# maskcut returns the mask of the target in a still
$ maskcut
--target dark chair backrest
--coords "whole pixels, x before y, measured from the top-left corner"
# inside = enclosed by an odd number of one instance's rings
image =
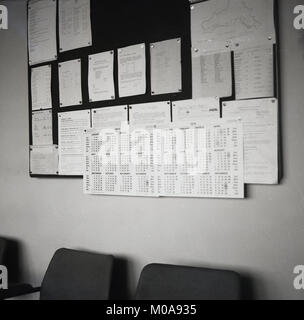
[[[5,261],[4,261],[7,245],[7,241],[5,239],[1,238],[0,239],[0,265],[4,265]]]
[[[136,300],[238,300],[241,296],[240,276],[236,272],[197,268],[180,266],[152,264],[145,267],[142,272],[139,281],[136,294]]]
[[[60,249],[54,255],[49,265],[42,284],[40,296],[41,300],[107,300],[109,299],[113,262],[113,257],[109,255],[105,255],[78,251],[66,249]]]

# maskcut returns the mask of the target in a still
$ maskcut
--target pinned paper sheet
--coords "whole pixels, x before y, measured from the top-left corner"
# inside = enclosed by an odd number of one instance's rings
[[[220,97],[218,98],[228,97],[232,96],[232,74],[231,51],[226,53],[220,53],[196,56],[192,58],[192,74],[193,98],[212,97]]]
[[[156,95],[174,93],[182,92],[182,77],[181,54],[181,40],[179,37],[178,39],[174,39],[151,44],[150,46],[151,62],[151,91],[152,95]]]
[[[51,109],[52,107],[51,83],[51,75],[52,69],[50,65],[40,67],[31,69],[31,92],[32,106],[32,110]]]
[[[247,99],[273,97],[274,95],[274,56],[273,47],[272,45],[239,50],[234,51],[235,80],[236,99]]]
[[[58,124],[59,146],[59,171],[60,175],[67,175],[82,176],[84,171],[83,166],[83,142],[84,130],[91,128],[91,114],[90,110],[82,110],[80,111],[76,111],[60,113],[58,115]]]
[[[122,105],[124,106],[116,106],[103,108],[95,109],[92,110],[92,128],[95,129],[104,129],[109,128],[116,129],[121,128],[127,124],[128,120],[128,109],[127,105]]]
[[[171,103],[168,101],[164,102],[147,103],[131,105],[129,115],[130,119],[130,125],[133,127],[139,127],[143,128],[152,127],[162,127],[170,124],[171,120]]]
[[[63,107],[78,105],[82,105],[82,96],[81,73],[81,60],[73,60],[71,61],[63,62],[58,65],[59,69],[59,84],[60,102],[60,106]]]
[[[232,118],[238,118],[242,119],[244,128],[245,172],[245,183],[252,184],[278,184],[278,103],[277,99],[270,98],[272,99],[258,99],[250,100],[225,102],[223,105],[223,117],[227,119]]]
[[[100,101],[105,100],[111,100],[115,99],[114,74],[114,51],[110,51],[91,55],[89,57],[89,77],[88,81],[89,91],[89,96],[90,102]]]
[[[202,123],[206,123],[207,121],[220,119],[220,103],[218,98],[204,98],[206,99],[200,98],[202,99],[176,101],[172,103],[172,107],[173,123],[175,124],[188,125],[186,126],[193,125],[198,125]]]
[[[59,0],[59,30],[60,48],[60,52],[62,52],[74,49],[90,46],[92,45],[91,16],[90,0]]]
[[[138,95],[142,95],[146,93],[146,59],[145,44],[140,44],[131,46],[124,48],[118,49],[118,68],[119,90],[119,97],[125,97]]]
[[[30,174],[35,175],[58,175],[58,146],[54,145],[48,146],[30,146]]]
[[[245,48],[254,44],[272,44],[276,42],[274,18],[274,4],[273,0],[211,0],[191,5],[191,21],[192,43],[194,55],[200,55],[209,52],[215,52],[230,51],[236,48]]]
[[[51,145],[53,144],[52,115],[52,110],[47,110],[43,111],[33,112],[32,117],[32,134],[33,144],[34,146]]]
[[[49,61],[56,60],[57,58],[56,24],[57,1],[51,0],[45,0],[35,1],[33,0],[28,2],[28,40],[29,60],[29,64],[32,65]]]

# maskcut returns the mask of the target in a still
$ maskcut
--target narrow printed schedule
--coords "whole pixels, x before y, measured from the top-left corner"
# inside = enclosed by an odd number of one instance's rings
[[[90,0],[59,0],[59,26],[60,52],[72,50],[93,45],[92,44],[91,15]]]
[[[91,110],[81,110],[79,111],[63,112],[58,114],[58,124],[59,146],[59,175],[76,176],[83,176],[84,173],[83,168],[83,132],[91,127]]]
[[[146,93],[146,48],[144,43],[140,44],[118,49],[118,70],[119,92],[119,97],[126,97],[138,95],[142,95]]]
[[[234,51],[235,80],[236,99],[239,100],[244,99],[265,98],[274,96],[274,82],[275,84],[274,75],[274,51],[272,45],[261,46]]]
[[[220,98],[232,96],[232,65],[231,52],[219,52],[213,54],[197,55],[199,56],[193,55],[192,58],[192,72],[193,98],[197,98],[216,97]]]
[[[28,41],[29,63],[31,65],[42,63],[49,61],[56,60],[57,58],[57,51],[56,28],[56,19],[57,1],[51,0],[42,0],[38,1],[32,0],[28,2]]]
[[[128,115],[128,111],[127,106],[117,106],[97,109],[92,110],[92,130],[86,130],[85,135],[85,162],[84,185],[84,192],[87,194],[116,194],[125,193],[122,183],[121,172],[123,172],[123,165],[125,148],[129,151],[128,142],[124,140],[125,132],[129,130],[127,125]],[[129,163],[128,158],[126,163]],[[127,193],[130,190],[126,189]]]

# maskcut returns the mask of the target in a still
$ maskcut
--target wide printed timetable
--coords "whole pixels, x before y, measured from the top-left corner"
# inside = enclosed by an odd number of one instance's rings
[[[238,121],[228,121],[218,120],[211,124],[196,126],[176,126],[172,125],[168,128],[133,128],[127,125],[121,128],[97,130],[92,129],[85,132],[85,163],[84,192],[88,194],[98,194],[159,197],[192,197],[215,198],[244,198],[243,149],[243,141],[242,124]]]

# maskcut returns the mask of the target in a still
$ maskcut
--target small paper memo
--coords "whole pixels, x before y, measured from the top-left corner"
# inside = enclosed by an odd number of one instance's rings
[[[32,117],[32,134],[33,144],[34,146],[51,145],[53,144],[53,140],[52,119],[52,110],[47,110],[43,111],[33,112]]]
[[[58,146],[54,145],[48,146],[30,146],[30,174],[35,175],[58,175]]]
[[[60,52],[62,52],[80,48],[90,46],[92,45],[91,15],[90,0],[59,0],[59,30],[60,48]]]
[[[64,107],[78,105],[82,105],[82,96],[81,73],[81,60],[73,60],[65,62],[59,64],[59,81],[60,103],[60,107]]]
[[[125,97],[138,95],[142,95],[146,93],[146,62],[145,43],[118,49],[118,67],[119,89],[119,97]]]
[[[127,125],[128,121],[128,109],[127,105],[122,105],[124,106],[118,106],[110,107],[95,109],[92,110],[92,128],[95,129],[119,129]]]
[[[156,95],[173,93],[177,93],[182,91],[182,77],[181,54],[181,40],[180,38],[174,39],[151,44],[150,46],[151,60],[151,91],[152,95]]]
[[[151,103],[137,104],[130,106],[129,118],[130,122],[130,126],[135,127],[141,127],[142,129],[150,127],[153,128],[161,127],[170,125],[171,119],[171,105],[169,101],[165,102],[159,102]]]
[[[58,124],[59,146],[59,171],[60,175],[66,175],[83,176],[83,162],[84,158],[83,145],[84,130],[90,129],[90,120],[91,114],[90,110],[82,110],[80,111],[64,112],[58,114]]]
[[[111,100],[115,99],[114,74],[114,51],[107,51],[109,52],[100,53],[89,56],[89,96],[90,102],[100,101],[107,100]]]
[[[215,97],[223,98],[232,96],[232,65],[231,52],[223,52],[225,53],[220,53],[196,56],[192,58],[192,75],[193,79],[192,83],[193,89],[193,98]]]
[[[202,99],[190,100],[176,101],[172,103],[172,107],[173,121],[174,124],[188,125],[194,125],[205,124],[206,122],[210,122],[210,120],[220,120],[220,103],[218,98],[204,98],[206,99],[200,98]]]
[[[50,65],[40,67],[31,69],[31,89],[32,109],[33,111],[38,110],[47,109],[51,109],[52,107],[51,81],[51,65]]]
[[[57,1],[51,0],[41,0],[35,1],[31,0],[28,5],[28,40],[29,60],[29,64],[33,65],[57,59],[57,52],[56,29],[56,17]]]
[[[235,77],[235,83],[236,97],[238,100],[242,99],[265,98],[274,96],[274,59],[273,46],[265,46],[261,47],[257,47],[241,50],[236,50],[234,53]]]
[[[278,100],[273,98],[271,99],[260,99],[237,101],[225,102],[223,105],[223,117],[227,119],[232,118],[238,118],[242,119],[244,130],[244,143],[245,157],[244,161],[245,173],[245,183],[252,184],[278,184]]]
[[[275,26],[274,21],[274,0],[211,0],[191,5],[191,23],[192,43],[194,55],[199,55],[208,52],[217,52],[230,51],[236,48],[245,48],[254,44],[264,44],[268,43],[272,44],[276,42]]]

